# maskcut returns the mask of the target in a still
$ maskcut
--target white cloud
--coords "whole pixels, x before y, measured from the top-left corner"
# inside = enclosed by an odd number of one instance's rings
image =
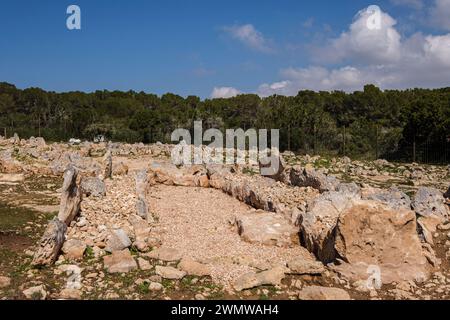
[[[435,0],[435,4],[434,5],[430,10],[430,14],[429,21],[430,19],[430,24],[436,27],[440,28],[444,30],[450,31],[450,0]]]
[[[389,15],[381,11],[379,13],[379,24],[374,28],[369,28],[368,24],[374,16],[374,12],[365,8],[359,12],[356,16],[348,31],[342,33],[339,38],[331,40],[327,47],[316,50],[317,54],[316,58],[320,61],[339,62],[348,60],[362,62],[375,62],[379,63],[394,62],[400,58],[400,53],[401,37],[395,28],[397,22]]]
[[[448,86],[450,78],[450,34],[440,36],[417,33],[408,38],[402,39],[395,27],[396,21],[386,13],[381,12],[381,28],[377,30],[370,30],[367,26],[367,10],[360,11],[347,31],[342,33],[337,39],[331,39],[326,47],[316,48],[315,56],[321,57],[322,65],[324,61],[343,64],[342,66],[326,67],[326,64],[321,66],[310,66],[302,68],[288,68],[280,71],[282,80],[271,84],[263,84],[258,88],[258,93],[263,96],[275,94],[294,95],[300,90],[308,89],[313,90],[337,90],[352,91],[362,89],[365,84],[373,83],[384,89],[402,89],[414,87],[434,88]]]
[[[214,87],[213,91],[211,95],[211,98],[229,98],[234,97],[240,94],[241,92],[235,88],[231,87]]]
[[[236,39],[245,45],[255,50],[262,52],[268,53],[274,51],[270,44],[268,40],[264,37],[262,33],[257,30],[252,24],[246,24],[244,25],[236,25],[224,28],[224,30],[230,34],[232,38]]]

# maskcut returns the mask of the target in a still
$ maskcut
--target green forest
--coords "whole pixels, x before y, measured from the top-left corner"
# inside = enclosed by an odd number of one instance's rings
[[[10,136],[16,132],[21,137],[41,136],[50,141],[66,141],[71,138],[92,140],[96,135],[103,135],[112,141],[153,143],[158,141],[169,144],[172,131],[177,128],[193,128],[193,120],[202,120],[204,129],[217,128],[222,130],[235,128],[280,129],[280,149],[310,154],[349,156],[358,159],[369,159],[384,158],[389,160],[443,163],[450,163],[450,88],[437,89],[381,90],[373,85],[366,85],[363,91],[347,93],[341,91],[327,92],[300,91],[296,96],[288,97],[278,95],[262,98],[254,94],[245,94],[226,99],[201,99],[195,96],[183,97],[170,93],[159,96],[143,92],[97,91],[91,93],[77,92],[58,93],[45,91],[38,88],[19,89],[9,83],[0,83],[0,134]]]

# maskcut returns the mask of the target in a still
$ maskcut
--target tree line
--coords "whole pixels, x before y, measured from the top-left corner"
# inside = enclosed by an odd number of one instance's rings
[[[0,135],[17,133],[22,137],[41,136],[50,141],[66,141],[71,138],[91,139],[100,134],[113,141],[153,143],[159,141],[169,144],[172,131],[177,128],[192,128],[194,120],[202,120],[204,129],[215,128],[222,130],[235,128],[280,129],[280,149],[312,154],[344,155],[360,159],[386,158],[394,160],[419,161],[423,150],[433,151],[436,155],[432,162],[450,162],[450,88],[435,89],[381,90],[373,85],[366,85],[363,91],[348,93],[340,91],[326,92],[301,91],[295,96],[284,96],[276,95],[264,98],[251,94],[244,94],[228,99],[201,99],[195,96],[183,97],[170,93],[159,96],[143,92],[127,91],[96,91],[91,93],[75,92],[58,93],[45,91],[39,88],[18,89],[12,84],[0,83]]]

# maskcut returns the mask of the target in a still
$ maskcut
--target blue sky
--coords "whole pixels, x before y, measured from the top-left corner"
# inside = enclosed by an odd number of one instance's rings
[[[254,92],[263,96],[276,93],[294,94],[301,89],[328,90],[342,89],[348,91],[359,89],[365,83],[375,83],[383,88],[438,87],[450,84],[450,0],[333,1],[329,0],[304,1],[294,0],[268,1],[215,1],[211,0],[177,1],[173,0],[159,1],[53,0],[30,1],[18,0],[12,1],[0,0],[0,80],[15,84],[20,88],[34,86],[56,91],[109,89],[145,91],[160,94],[171,92],[185,96],[191,94],[203,97],[232,95],[242,92]],[[374,4],[381,8],[383,27],[375,35],[359,29],[367,7]],[[66,25],[66,8],[74,3],[81,8],[81,30],[67,30]]]

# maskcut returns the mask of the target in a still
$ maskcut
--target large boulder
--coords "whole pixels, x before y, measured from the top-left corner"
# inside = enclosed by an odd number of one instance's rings
[[[236,224],[238,228],[238,231],[243,240],[248,242],[272,246],[286,247],[290,247],[299,243],[298,236],[298,228],[296,228],[292,225],[282,216],[274,213],[257,210],[259,211],[249,213],[236,217]]]
[[[367,280],[369,268],[376,266],[380,271],[381,283],[388,283],[415,280],[423,280],[427,278],[429,273],[427,260],[422,250],[422,246],[416,230],[416,217],[413,211],[405,209],[393,209],[386,205],[375,201],[358,201],[351,207],[344,210],[340,216],[336,227],[334,248],[338,257],[343,263],[334,268],[347,278],[353,281]]]
[[[55,262],[61,249],[63,245],[67,228],[66,224],[55,217],[52,221],[50,221],[39,243],[35,253],[32,261],[32,265],[37,266],[51,265]]]
[[[294,166],[290,172],[290,182],[293,186],[304,187],[311,187],[320,191],[321,192],[331,191],[335,191],[339,184],[339,182],[336,178],[332,176],[328,176],[316,170],[310,166],[306,166],[304,169],[299,166]]]
[[[426,187],[420,187],[416,193],[413,201],[412,206],[416,213],[421,216],[427,216],[434,215],[446,218],[448,218],[450,213],[448,207],[446,206],[444,197],[442,193],[438,190],[434,188]]]
[[[300,238],[301,242],[308,250],[316,255],[321,262],[328,263],[334,261],[336,257],[334,246],[335,238],[335,228],[340,215],[344,211],[353,206],[354,202],[359,198],[352,193],[340,192],[327,192],[309,202],[307,206],[307,211],[301,214],[299,218],[300,232]]]

